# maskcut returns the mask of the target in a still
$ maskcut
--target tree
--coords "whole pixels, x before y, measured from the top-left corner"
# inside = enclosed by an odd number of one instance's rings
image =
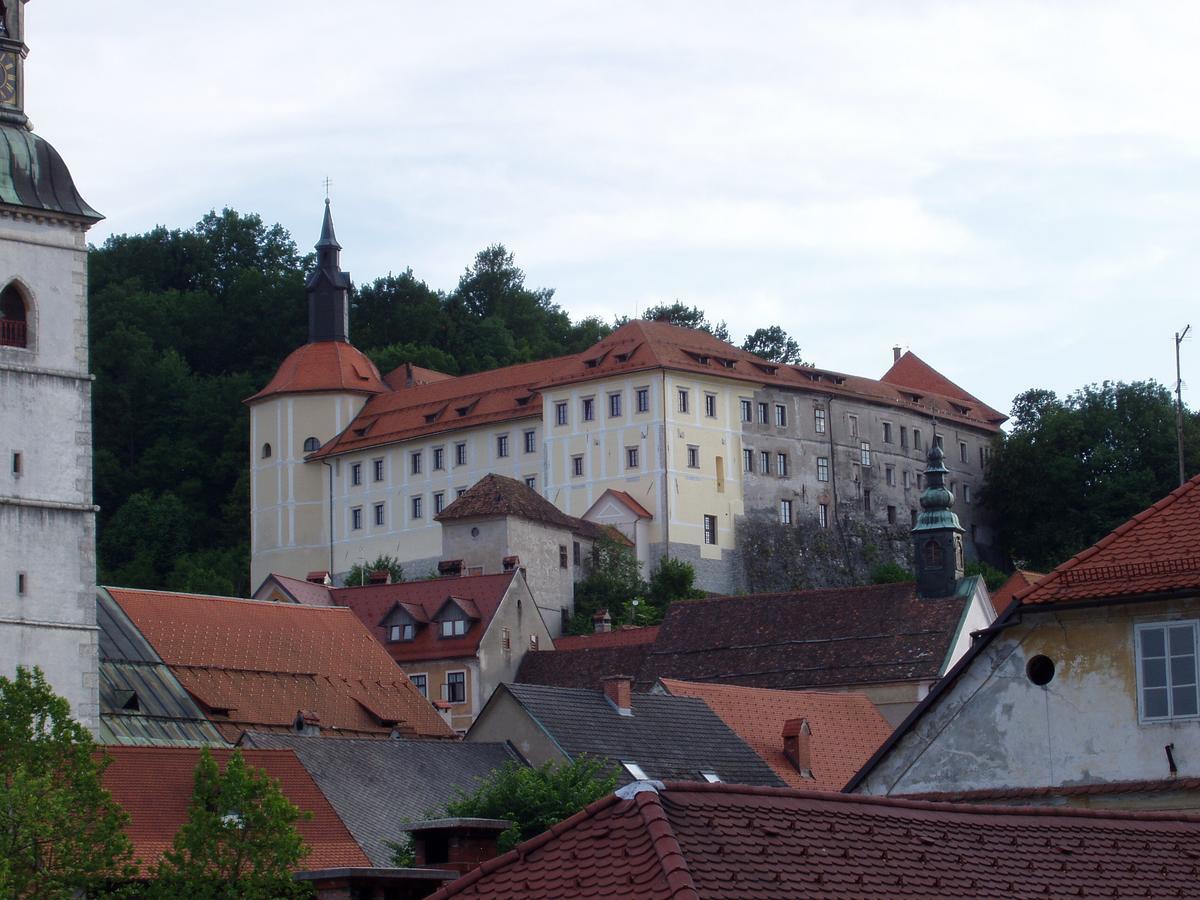
[[[310,889],[293,881],[290,873],[309,852],[294,824],[312,814],[302,814],[283,794],[277,782],[264,772],[247,766],[240,751],[234,750],[222,774],[208,749],[203,747],[195,774],[195,785],[187,819],[174,838],[172,849],[163,854],[151,894],[160,897],[188,897],[192,900],[267,900],[271,898],[309,896]]]
[[[645,606],[642,602],[646,595],[647,587],[640,574],[640,564],[630,548],[606,536],[594,544],[586,576],[575,585],[574,598],[575,611],[568,628],[569,634],[587,634],[593,631],[593,614],[606,608],[615,623],[622,623],[635,619],[634,608],[645,617]],[[633,607],[633,601],[638,601],[638,607]]]
[[[650,321],[662,321],[682,327],[702,330],[708,332],[720,340],[728,342],[730,337],[726,323],[723,321],[715,325],[711,324],[703,311],[694,306],[690,307],[678,300],[670,304],[662,303],[647,309],[640,318]]]
[[[99,754],[88,731],[71,717],[68,702],[53,692],[40,669],[17,668],[14,679],[0,677],[0,896],[20,898],[67,898],[79,895],[96,896],[110,880],[133,877],[132,846],[123,829],[128,817],[102,786],[102,774],[109,761]]]
[[[496,771],[472,794],[460,793],[459,799],[449,802],[446,807],[448,816],[504,819],[515,824],[500,836],[499,851],[506,852],[522,841],[536,836],[614,790],[618,781],[615,773],[605,774],[607,766],[603,760],[582,756],[566,762],[548,762],[537,768],[529,768],[510,761]]]
[[[806,365],[801,358],[799,345],[779,325],[773,325],[767,328],[759,328],[747,337],[743,343],[742,349],[771,361],[783,364],[793,364]]]
[[[1014,428],[1008,436],[997,439],[982,498],[996,516],[1002,549],[1022,566],[1048,570],[1099,540],[1107,533],[1178,486],[1174,407],[1169,390],[1154,381],[1089,385],[1060,401],[1051,391],[1029,390],[1013,401]],[[1185,417],[1186,465],[1191,473],[1200,468],[1200,416],[1190,410]]]
[[[695,587],[695,569],[690,563],[670,557],[662,557],[652,571],[647,588],[647,598],[649,609],[653,610],[659,621],[665,613],[668,606],[676,600],[703,598],[707,594]]]
[[[916,580],[914,574],[906,567],[894,562],[879,563],[872,568],[869,575],[871,584],[902,583]]]
[[[386,571],[393,583],[405,581],[403,568],[400,562],[390,555],[380,555],[371,563],[364,565],[356,564],[349,570],[345,578],[345,586],[359,586],[369,583],[372,572]]]

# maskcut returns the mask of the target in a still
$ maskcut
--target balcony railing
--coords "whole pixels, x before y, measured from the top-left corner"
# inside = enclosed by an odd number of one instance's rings
[[[0,318],[0,346],[27,347],[27,323],[19,320]]]

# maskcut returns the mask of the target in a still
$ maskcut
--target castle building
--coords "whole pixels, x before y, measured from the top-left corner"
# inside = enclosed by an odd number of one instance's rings
[[[95,599],[95,511],[92,487],[91,376],[88,370],[87,268],[86,231],[103,217],[82,200],[60,155],[34,132],[24,110],[24,0],[0,0],[0,533],[6,537],[0,542],[0,674],[10,676],[17,666],[40,666],[57,692],[69,700],[75,717],[94,730],[98,727],[98,668]]]
[[[767,361],[703,332],[652,321],[631,321],[579,354],[457,377],[408,366],[382,376],[349,342],[345,320],[347,282],[337,265],[337,247],[327,209],[316,270],[309,283],[311,341],[288,357],[270,383],[250,400],[252,436],[252,582],[257,585],[272,572],[299,578],[324,569],[337,577],[384,554],[399,558],[411,576],[433,572],[444,555],[438,514],[489,472],[522,481],[567,515],[612,526],[626,534],[647,569],[665,554],[693,563],[701,588],[722,593],[744,589],[749,561],[739,547],[739,528],[755,518],[774,528],[840,531],[856,524],[892,533],[905,555],[919,508],[927,449],[942,446],[950,462],[946,487],[956,495],[967,557],[976,556],[992,542],[988,521],[978,502],[991,442],[1006,417],[942,376],[913,354],[896,351],[893,365],[880,380]]]

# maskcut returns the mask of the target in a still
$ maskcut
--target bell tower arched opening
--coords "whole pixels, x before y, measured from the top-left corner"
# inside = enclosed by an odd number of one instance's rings
[[[29,305],[21,289],[15,283],[11,283],[0,292],[0,346],[27,348],[29,344]]]

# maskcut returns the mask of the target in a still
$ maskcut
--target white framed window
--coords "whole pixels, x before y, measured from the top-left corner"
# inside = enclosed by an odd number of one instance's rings
[[[899,429],[900,443],[901,448],[907,449],[908,445],[908,431],[907,427],[902,425]]]
[[[913,447],[915,450],[919,450],[923,449],[921,429],[913,428]]]
[[[404,623],[402,624],[393,624],[390,628],[390,637],[391,642],[409,641],[413,640],[415,632],[415,626],[411,623]]]
[[[385,523],[385,503],[376,503],[374,506],[374,522],[375,526],[383,526]]]
[[[775,404],[775,423],[777,427],[787,427],[787,407],[783,404]]]
[[[384,479],[384,461],[381,457],[372,461],[373,469],[373,480],[376,482],[382,482]]]
[[[754,473],[754,449],[743,449],[743,463],[744,471],[748,473]]]
[[[869,442],[864,441],[860,443],[860,462],[863,467],[869,467],[871,464],[871,450]]]
[[[902,483],[904,488],[907,489],[910,487],[910,474],[909,470],[903,470],[902,475]]]
[[[715,771],[711,770],[701,770],[699,773],[706,783],[721,783],[721,779]]]
[[[789,525],[792,523],[792,501],[789,499],[782,499],[780,502],[780,524]]]
[[[830,479],[829,459],[825,457],[817,457],[817,478],[819,482],[828,482]]]
[[[827,528],[829,525],[829,506],[825,503],[818,504],[818,520],[820,528]]]
[[[960,462],[967,463],[969,458],[967,442],[961,441],[959,443],[959,452]]]
[[[455,444],[455,464],[458,466],[462,466],[467,464],[467,444],[464,442],[460,442]]]
[[[694,445],[688,445],[687,450],[687,464],[689,468],[700,468],[700,450],[698,446]]]
[[[509,436],[506,434],[501,434],[496,436],[496,452],[498,458],[503,458],[509,456]]]
[[[740,401],[740,409],[741,421],[744,423],[748,423],[752,421],[753,412],[752,401],[749,399],[742,398]]]
[[[467,623],[465,619],[461,618],[443,619],[440,624],[440,633],[443,638],[462,636],[465,635],[467,628]]]
[[[681,387],[678,391],[678,411],[681,413],[688,413],[689,409],[689,390]]]
[[[630,469],[637,469],[639,466],[639,448],[635,446],[626,448],[626,467]]]
[[[855,415],[848,415],[847,419],[849,434],[852,437],[857,437],[859,433],[858,428],[858,417]]]
[[[892,424],[888,422],[882,422],[883,441],[885,444],[889,444],[893,442],[892,429]]]
[[[705,393],[705,413],[706,417],[713,418],[717,417],[717,398],[715,394],[711,393]]]
[[[593,421],[595,416],[595,401],[593,397],[586,397],[582,399],[581,409],[582,421]]]
[[[776,473],[781,477],[787,477],[789,473],[789,466],[788,455],[782,452],[776,453]]]
[[[944,436],[939,434],[935,434],[934,438],[934,442],[936,446],[944,451]]]
[[[536,452],[536,430],[531,430],[524,431],[524,452],[527,454]]]
[[[649,388],[646,387],[636,388],[635,394],[636,402],[636,413],[644,413],[649,411]]]
[[[410,474],[416,475],[422,472],[422,451],[415,451],[410,453]]]
[[[351,509],[351,530],[361,530],[363,526],[363,507],[355,507]]]
[[[525,485],[532,490],[536,490],[536,476],[527,476],[524,480]]]
[[[1198,620],[1181,620],[1177,621],[1137,623],[1134,628],[1139,700],[1139,718],[1142,723],[1195,718],[1200,714],[1200,696],[1197,691],[1197,658]]]
[[[758,413],[757,420],[759,424],[765,425],[769,424],[770,418],[770,407],[769,403],[763,401],[757,402],[757,409]]]
[[[885,481],[888,486],[896,486],[895,470],[893,466],[885,466]]]
[[[354,463],[351,467],[351,483],[354,487],[362,484],[362,463]]]
[[[411,498],[411,519],[421,519],[423,516],[423,498],[420,494]]]
[[[814,407],[814,422],[815,432],[823,435],[826,431],[826,410],[820,406]]]
[[[572,477],[582,477],[584,474],[584,457],[581,455],[576,455],[572,457]]]
[[[610,418],[616,418],[622,416],[622,394],[618,392],[616,393],[610,393],[608,396],[609,409],[608,414]]]
[[[560,401],[555,403],[555,424],[558,426],[564,426],[568,424],[568,405],[566,401]]]
[[[771,472],[771,453],[768,451],[760,451],[759,458],[760,473],[768,476]]]
[[[445,467],[445,453],[444,448],[441,447],[433,448],[432,455],[433,453],[432,466],[435,471],[443,471]]]
[[[703,515],[703,540],[705,544],[714,545],[717,543],[717,527],[716,516],[712,515]]]
[[[303,448],[305,452],[313,452],[319,449],[320,445],[320,441],[316,437],[310,436],[304,440]]]
[[[433,494],[434,510],[435,515],[441,513],[445,506],[445,492],[436,492]]]

